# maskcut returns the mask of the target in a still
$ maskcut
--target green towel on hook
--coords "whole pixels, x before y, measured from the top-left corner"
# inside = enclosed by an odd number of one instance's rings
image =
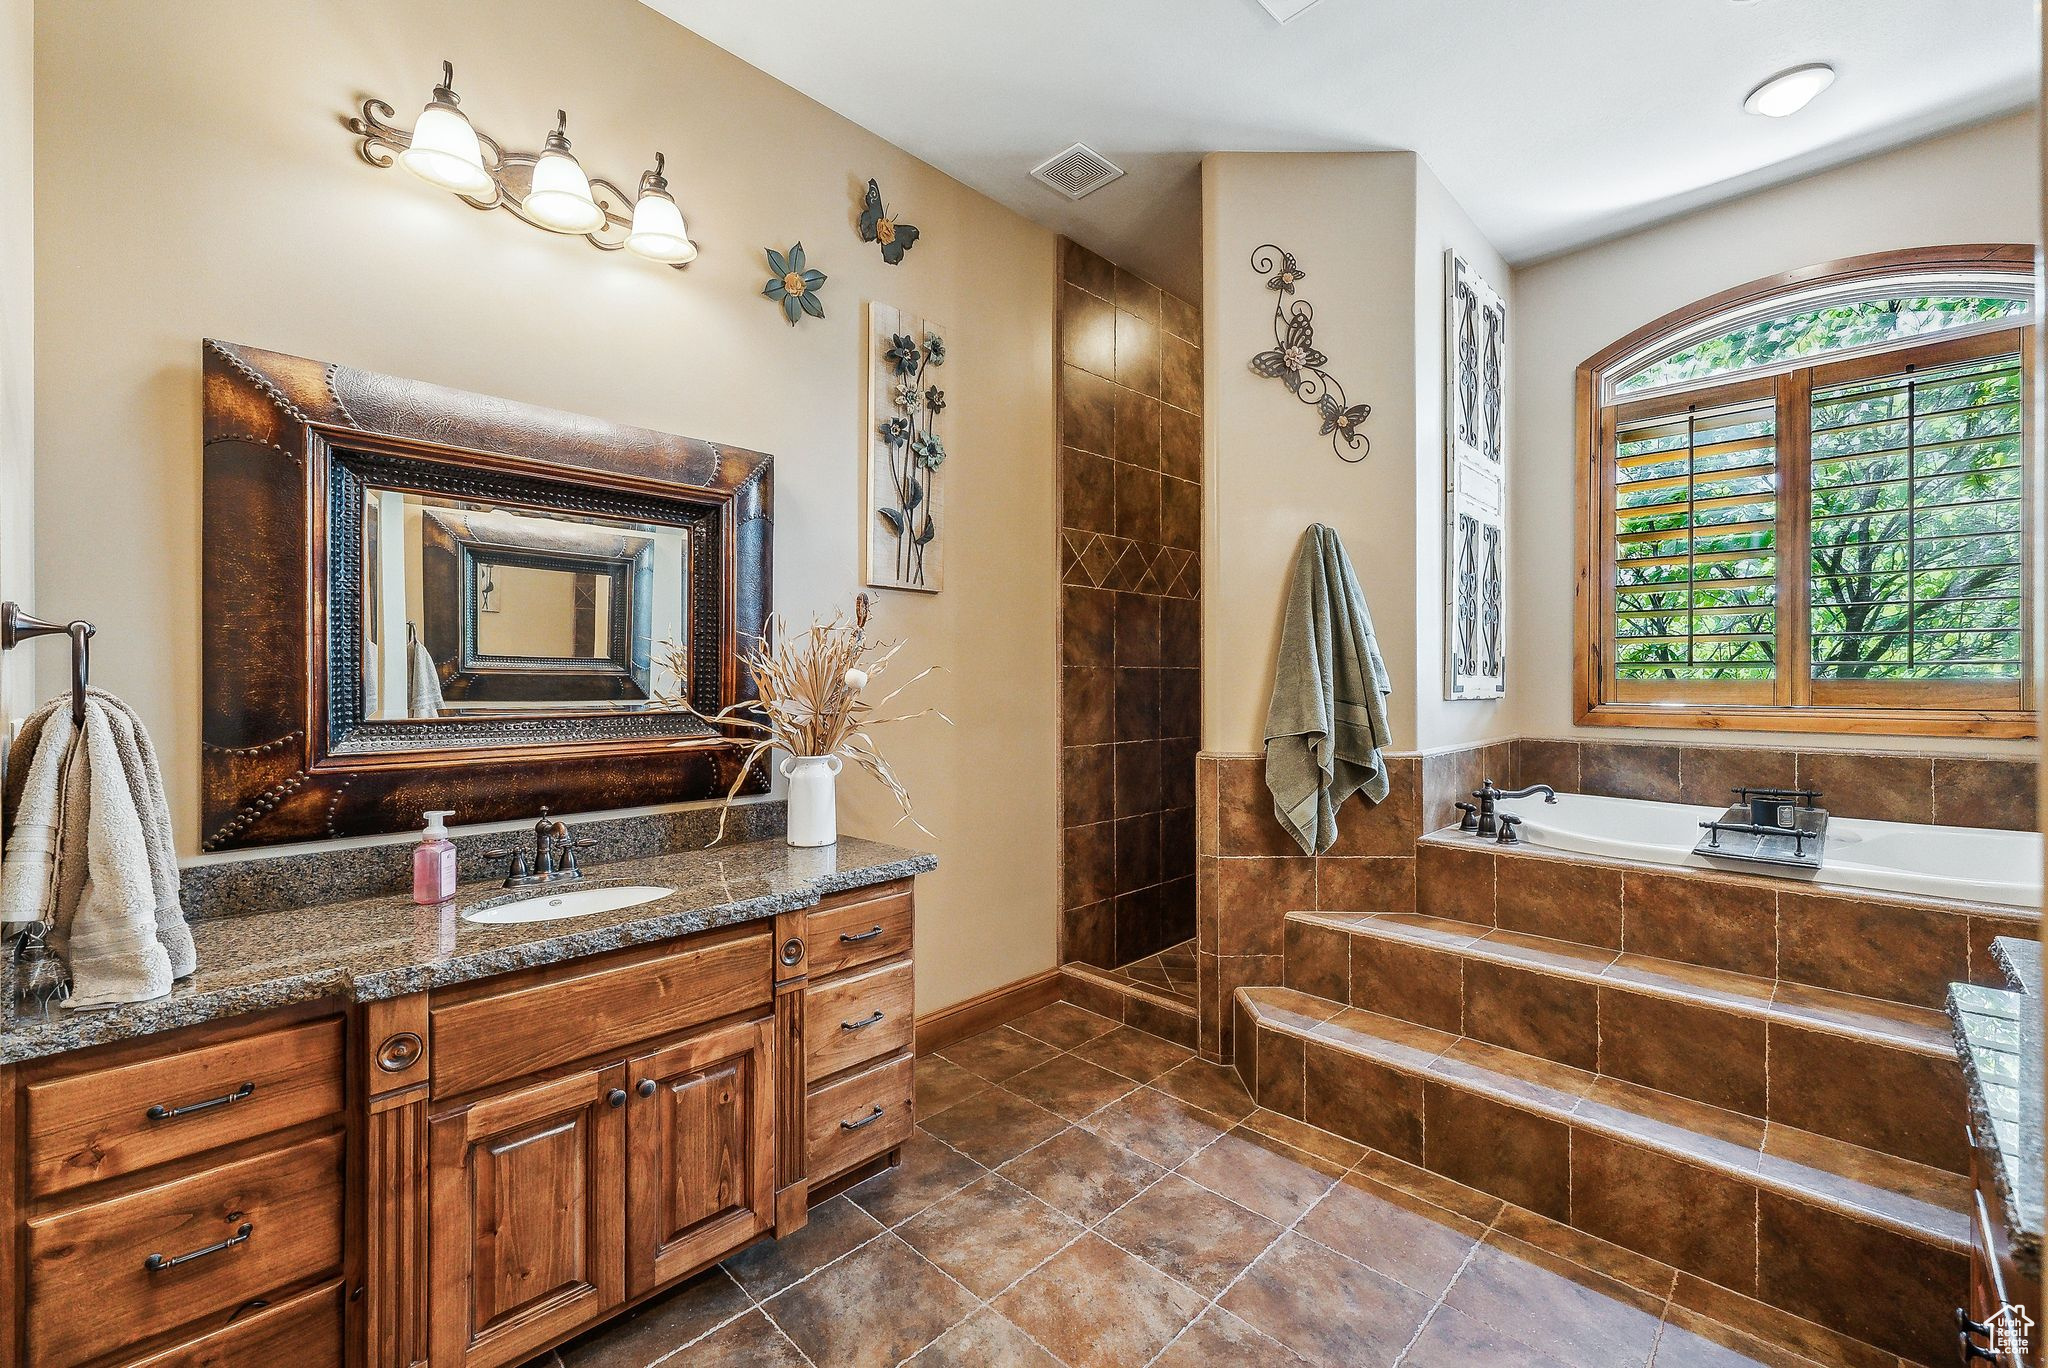
[[[1265,734],[1267,785],[1274,799],[1276,817],[1309,855],[1325,852],[1336,842],[1338,808],[1354,793],[1363,792],[1370,804],[1385,800],[1390,787],[1380,750],[1391,743],[1384,702],[1392,687],[1376,641],[1367,605],[1348,557],[1334,531],[1319,524],[1307,528],[1294,566]]]

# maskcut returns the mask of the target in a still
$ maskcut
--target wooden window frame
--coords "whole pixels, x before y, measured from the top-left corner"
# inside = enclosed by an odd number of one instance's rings
[[[1603,384],[1611,368],[1711,316],[1813,288],[1951,268],[2010,275],[2032,289],[2035,250],[2029,244],[1975,244],[1880,253],[1831,262],[1749,282],[1676,310],[1618,340],[1580,365],[1576,378],[1577,469],[1574,697],[1578,725],[1843,734],[2031,738],[2037,736],[2034,578],[2039,429],[2034,390],[2034,320],[1945,339],[1938,335],[1909,348],[1935,362],[2020,350],[2026,434],[2022,451],[2021,593],[2026,639],[2020,679],[2008,683],[1811,681],[1808,589],[1811,503],[1808,400],[1813,389],[1890,371],[1906,347],[1855,353],[1794,370],[1716,380],[1603,402]],[[1619,424],[1649,412],[1690,404],[1717,405],[1769,393],[1777,410],[1777,666],[1772,684],[1733,681],[1702,700],[1700,685],[1618,681],[1614,676],[1615,488],[1608,457]]]

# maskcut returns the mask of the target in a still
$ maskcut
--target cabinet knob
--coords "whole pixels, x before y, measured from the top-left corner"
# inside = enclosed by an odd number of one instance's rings
[[[627,1092],[623,1089],[615,1088],[608,1091],[606,1098],[607,1103],[614,1108],[622,1107],[627,1102]]]
[[[649,1077],[640,1081],[637,1085],[638,1094],[643,1098],[649,1098],[654,1096],[657,1090],[657,1082]]]

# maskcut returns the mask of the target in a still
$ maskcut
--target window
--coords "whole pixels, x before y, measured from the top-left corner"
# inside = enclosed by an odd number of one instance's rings
[[[2034,735],[2030,633],[2030,384],[2033,349],[2032,248],[1972,247],[1889,254],[1745,286],[1653,323],[1581,366],[1582,519],[1578,689],[1580,721],[1597,724],[2014,736]]]

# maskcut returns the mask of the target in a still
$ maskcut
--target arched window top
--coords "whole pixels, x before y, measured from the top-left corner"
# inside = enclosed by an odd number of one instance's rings
[[[2032,252],[1999,247],[1955,247],[1873,255],[1750,283],[1682,309],[1632,334],[1596,359],[1602,403],[1795,369],[1821,359],[1836,359],[2032,321]]]

